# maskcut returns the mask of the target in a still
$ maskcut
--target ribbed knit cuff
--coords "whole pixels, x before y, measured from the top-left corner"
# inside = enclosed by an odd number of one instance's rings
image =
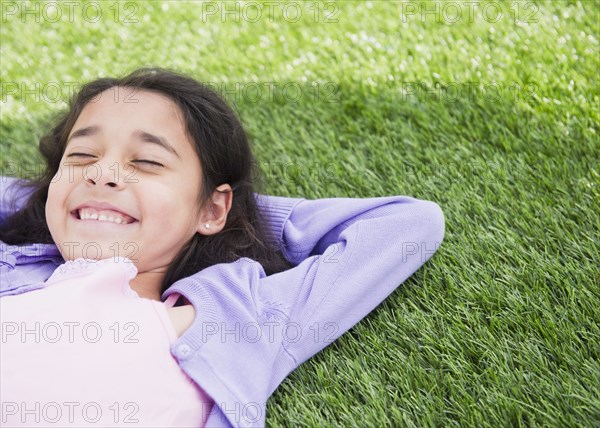
[[[306,198],[297,198],[283,197],[267,195],[255,194],[257,205],[262,216],[267,225],[268,231],[275,243],[281,243],[282,239],[284,226],[291,214],[294,207]]]

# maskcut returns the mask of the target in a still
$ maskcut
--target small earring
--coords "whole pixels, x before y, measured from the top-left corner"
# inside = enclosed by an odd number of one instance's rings
[[[210,223],[209,225],[208,223],[203,226],[207,229],[211,228],[210,227]]]

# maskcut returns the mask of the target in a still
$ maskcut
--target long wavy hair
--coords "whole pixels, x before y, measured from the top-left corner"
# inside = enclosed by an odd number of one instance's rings
[[[288,269],[293,266],[284,256],[280,248],[276,248],[274,237],[268,235],[255,199],[256,187],[260,186],[257,163],[251,151],[247,136],[240,121],[235,113],[221,97],[207,86],[189,77],[172,71],[159,68],[141,68],[122,78],[101,78],[85,84],[72,99],[68,111],[61,116],[49,133],[40,139],[39,148],[46,164],[44,172],[32,180],[22,182],[23,186],[31,187],[31,195],[24,207],[12,215],[0,226],[0,239],[8,244],[15,245],[33,243],[54,244],[46,222],[45,209],[49,186],[59,167],[66,145],[68,136],[84,107],[101,93],[111,88],[120,87],[151,91],[164,95],[173,100],[182,111],[186,129],[193,142],[201,165],[202,177],[200,201],[202,207],[220,184],[227,183],[231,185],[233,193],[232,205],[223,230],[215,235],[205,236],[197,233],[182,249],[172,262],[165,275],[161,290],[161,294],[176,281],[218,263],[234,262],[242,257],[248,257],[260,263],[268,275]]]

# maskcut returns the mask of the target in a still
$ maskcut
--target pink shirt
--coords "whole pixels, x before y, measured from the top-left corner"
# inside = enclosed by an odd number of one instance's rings
[[[2,425],[37,426],[72,426],[203,427],[213,403],[210,397],[182,371],[170,351],[170,346],[178,338],[164,305],[172,306],[180,295],[173,293],[165,303],[140,297],[129,287],[129,282],[137,273],[135,266],[126,257],[99,261],[79,259],[61,265],[38,291],[0,298],[0,312],[2,328],[2,342],[0,348],[0,393],[2,409]]]

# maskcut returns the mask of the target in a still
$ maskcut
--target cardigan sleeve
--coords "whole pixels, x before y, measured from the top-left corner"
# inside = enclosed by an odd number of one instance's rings
[[[294,268],[261,279],[258,289],[260,301],[272,306],[275,301],[278,309],[285,314],[286,323],[294,327],[293,340],[284,341],[284,347],[298,365],[336,339],[370,312],[430,258],[436,252],[444,237],[445,225],[443,213],[436,203],[403,196],[362,199],[333,198],[299,202],[283,228],[283,240],[297,244],[299,254],[292,254],[296,261],[311,251],[311,255]]]
[[[22,185],[28,182],[14,177],[0,176],[0,225],[10,216],[22,208],[26,203],[31,194],[32,189]]]
[[[399,197],[359,198],[325,198],[312,200],[265,195],[257,195],[258,205],[274,245],[281,249],[288,260],[297,265],[308,257],[314,255],[322,255],[329,246],[339,241],[341,233],[352,224],[359,220],[364,220],[379,216],[381,211],[374,210],[381,206],[397,203]],[[417,199],[409,198],[416,202]]]

